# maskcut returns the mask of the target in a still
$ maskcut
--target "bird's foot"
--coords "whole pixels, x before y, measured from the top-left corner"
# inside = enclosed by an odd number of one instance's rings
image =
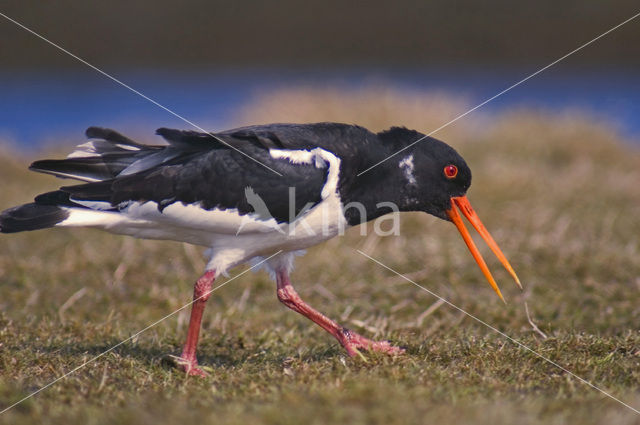
[[[183,370],[190,376],[196,376],[200,377],[205,378],[209,376],[209,374],[197,366],[197,362],[195,365],[191,365],[183,366]]]
[[[187,375],[192,376],[207,377],[210,375],[200,368],[198,366],[198,360],[194,357],[186,357],[170,356],[174,361],[176,365],[184,371]]]
[[[371,340],[345,328],[342,328],[340,341],[351,357],[358,355],[360,350],[366,350],[384,353],[390,355],[397,355],[405,353],[405,349],[393,345],[388,341],[377,341]]]

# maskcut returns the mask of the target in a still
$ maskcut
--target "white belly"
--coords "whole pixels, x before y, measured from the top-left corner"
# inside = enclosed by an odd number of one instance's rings
[[[241,215],[235,210],[205,210],[194,204],[185,205],[177,202],[166,207],[160,213],[155,202],[139,203],[135,202],[119,212],[113,212],[88,209],[69,208],[70,217],[56,225],[64,227],[91,227],[98,228],[114,233],[149,239],[171,240],[185,242],[210,248],[212,256],[206,269],[215,269],[221,273],[236,265],[247,261],[257,256],[267,256],[280,250],[285,252],[305,249],[335,236],[345,229],[347,224],[342,212],[342,206],[337,197],[329,197],[291,223],[277,223],[275,219],[261,220],[249,214]]]

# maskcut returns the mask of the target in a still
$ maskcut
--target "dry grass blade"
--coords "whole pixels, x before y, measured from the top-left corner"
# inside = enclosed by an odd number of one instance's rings
[[[525,300],[524,302],[525,310],[528,322],[536,333],[538,333],[543,339],[547,339],[547,335],[542,331],[538,328],[538,327],[533,321],[530,315],[528,304]]]

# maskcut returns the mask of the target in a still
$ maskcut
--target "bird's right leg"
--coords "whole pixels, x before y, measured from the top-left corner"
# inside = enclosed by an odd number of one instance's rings
[[[198,368],[198,363],[196,353],[202,318],[206,301],[210,298],[212,285],[215,279],[215,270],[209,270],[202,275],[196,282],[194,286],[194,293],[190,319],[187,337],[181,356],[181,364],[184,369],[189,375],[200,376],[207,376],[206,372]]]

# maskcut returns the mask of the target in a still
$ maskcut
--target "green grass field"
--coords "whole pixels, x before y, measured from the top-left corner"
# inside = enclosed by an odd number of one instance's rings
[[[209,379],[190,378],[172,365],[169,355],[179,355],[189,317],[187,308],[0,416],[0,423],[225,423],[322,424],[409,423],[640,424],[640,416],[359,254],[358,248],[633,407],[640,410],[640,153],[605,123],[575,112],[556,114],[523,110],[495,117],[465,119],[437,134],[463,154],[475,174],[469,198],[520,276],[526,289],[521,293],[479,238],[478,242],[508,301],[505,307],[486,282],[453,225],[423,214],[403,214],[400,237],[359,236],[359,228],[310,250],[297,263],[292,279],[302,297],[321,311],[368,337],[389,339],[407,348],[407,354],[395,358],[370,354],[350,359],[334,340],[310,322],[285,308],[276,300],[275,285],[264,272],[245,274],[212,294],[206,310],[198,359],[211,371]],[[0,236],[0,410],[191,301],[193,283],[205,264],[199,248],[170,242],[142,241],[93,230],[52,230]],[[264,94],[238,114],[237,123],[280,121],[298,122],[328,120],[359,123],[376,131],[396,123],[428,132],[465,110],[466,101],[439,94],[402,94],[374,89],[348,93],[320,88],[303,88]],[[25,170],[32,157],[9,157],[9,147],[0,159],[0,209],[31,200],[37,193],[55,188],[62,181]]]

